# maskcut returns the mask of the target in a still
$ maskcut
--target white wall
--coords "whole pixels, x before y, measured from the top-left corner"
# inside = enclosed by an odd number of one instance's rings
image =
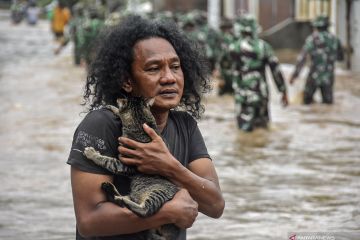
[[[360,1],[353,1],[351,16],[351,44],[354,51],[352,57],[352,71],[356,72],[360,72],[360,25],[359,27],[360,21],[360,15],[358,14],[360,11]],[[346,46],[346,2],[342,0],[337,0],[336,23],[334,24],[336,29],[334,29],[335,32],[344,46]],[[345,62],[339,65],[345,67]]]
[[[342,0],[338,0],[337,3],[337,13],[335,25],[333,21],[331,21],[331,25],[336,27],[336,29],[334,29],[334,33],[338,36],[343,45],[347,44],[346,43],[346,2]],[[332,31],[331,27],[330,28]]]
[[[352,70],[356,72],[360,72],[360,14],[359,16],[360,10],[360,1],[353,1],[351,16],[352,16],[351,23],[351,28],[352,26],[351,32],[352,36],[351,39],[351,43],[353,47],[354,53],[353,51],[352,62]]]
[[[208,23],[212,28],[217,29],[219,28],[220,20],[220,0],[209,0],[207,1],[208,11]]]

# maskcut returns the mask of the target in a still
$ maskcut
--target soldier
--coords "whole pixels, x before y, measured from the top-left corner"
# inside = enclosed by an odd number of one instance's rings
[[[219,57],[219,50],[220,40],[219,33],[207,24],[207,16],[206,12],[195,10],[185,15],[183,22],[183,27],[189,38],[196,42],[200,44],[200,46],[204,49],[206,57],[209,62],[211,71],[214,71],[217,62]]]
[[[97,37],[100,32],[100,31],[104,25],[104,20],[100,18],[99,13],[97,9],[93,7],[88,8],[89,15],[89,19],[85,22],[84,27],[84,43],[83,47],[84,53],[84,59],[87,67],[91,63],[94,57],[96,47],[96,43]]]
[[[61,51],[68,45],[70,41],[73,41],[74,46],[73,50],[74,64],[76,65],[80,65],[81,60],[83,56],[82,55],[83,52],[84,38],[83,30],[85,21],[85,6],[83,2],[80,1],[73,5],[72,10],[73,15],[68,24],[68,31],[64,31],[64,36],[58,48],[57,47],[54,51],[55,54],[60,54]]]
[[[298,76],[304,64],[305,64],[307,55],[310,55],[311,61],[310,70],[306,81],[303,100],[304,104],[311,104],[313,101],[313,96],[317,89],[320,88],[322,96],[322,102],[326,104],[333,104],[333,98],[334,70],[335,60],[343,61],[343,51],[339,39],[329,32],[328,31],[329,21],[327,16],[320,15],[312,22],[313,29],[313,33],[309,36],[307,38],[300,54],[298,57],[295,70],[290,79],[290,84],[292,84]]]
[[[257,127],[266,127],[269,120],[269,113],[268,108],[269,94],[268,85],[266,80],[265,69],[267,65],[270,67],[274,81],[278,89],[282,94],[281,101],[285,107],[288,103],[286,91],[286,86],[281,72],[279,68],[278,58],[274,55],[271,45],[257,37],[258,26],[254,17],[250,15],[243,15],[240,20],[240,25],[241,39],[230,45],[230,49],[233,61],[234,76],[233,76],[237,119],[238,127],[245,131],[251,131]]]
[[[226,18],[224,18],[221,23],[220,29],[221,31],[221,45],[220,43],[221,53],[219,59],[219,70],[221,75],[222,81],[219,85],[219,91],[218,93],[220,96],[227,93],[233,94],[232,79],[232,61],[229,49],[230,44],[232,44],[235,40],[233,29],[233,24],[231,20]]]

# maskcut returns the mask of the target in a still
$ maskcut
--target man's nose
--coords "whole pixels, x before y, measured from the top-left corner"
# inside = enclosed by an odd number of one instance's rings
[[[168,84],[175,83],[176,79],[175,74],[169,66],[166,66],[164,69],[160,80],[161,84]]]

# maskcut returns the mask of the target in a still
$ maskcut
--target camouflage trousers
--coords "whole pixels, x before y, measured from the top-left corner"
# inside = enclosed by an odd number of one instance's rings
[[[315,80],[310,78],[306,81],[305,87],[303,100],[304,104],[309,104],[313,103],[313,97],[315,93],[318,88],[320,89],[322,98],[322,102],[326,104],[332,104],[333,102],[333,84],[324,84],[320,85],[316,84]]]
[[[236,115],[237,122],[239,129],[243,130],[244,131],[251,131],[258,127],[266,128],[269,121],[268,102],[266,101],[261,104],[255,105],[251,105],[244,103],[236,103],[236,108],[237,114]]]

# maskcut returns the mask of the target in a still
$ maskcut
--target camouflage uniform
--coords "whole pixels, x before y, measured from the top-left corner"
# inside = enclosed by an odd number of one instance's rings
[[[283,93],[283,103],[287,105],[286,88],[282,73],[279,68],[278,59],[274,54],[271,46],[267,43],[257,37],[258,26],[254,17],[247,15],[241,18],[241,39],[230,45],[230,49],[234,64],[233,65],[233,84],[235,95],[237,120],[239,128],[245,131],[251,131],[256,127],[266,127],[269,120],[269,113],[268,108],[269,94],[268,85],[266,80],[265,69],[267,65],[270,67],[274,81],[279,91]]]
[[[334,65],[336,60],[343,60],[343,51],[339,39],[327,31],[328,23],[328,18],[324,16],[318,16],[312,24],[314,28],[318,29],[308,36],[300,54],[298,57],[295,70],[291,78],[290,83],[293,83],[294,79],[298,76],[304,64],[305,64],[307,55],[310,55],[311,61],[310,70],[306,81],[304,93],[304,104],[309,104],[313,102],[313,96],[318,87],[320,88],[322,96],[322,102],[330,105],[333,101]]]
[[[70,31],[72,40],[73,40],[74,44],[74,61],[75,65],[80,65],[84,43],[84,33],[83,35],[84,29],[85,18],[84,14],[85,8],[83,3],[81,2],[77,2],[73,7],[74,16],[71,20],[69,24]]]
[[[199,11],[194,10],[186,15],[183,20],[183,27],[189,38],[196,42],[200,44],[200,45],[204,50],[206,56],[210,64],[210,67],[212,71],[214,70],[220,54],[219,55],[220,49],[219,50],[220,40],[220,36],[218,32],[212,28],[207,25],[206,20],[207,22],[207,17],[205,12]]]
[[[104,25],[104,20],[99,17],[97,9],[93,8],[91,8],[87,11],[89,11],[89,18],[85,21],[84,26],[84,59],[87,65],[89,65],[92,61],[94,57],[97,37],[100,32],[100,31]]]
[[[226,93],[233,93],[232,80],[233,75],[232,66],[232,61],[229,49],[229,47],[235,40],[236,39],[232,30],[233,26],[233,23],[228,19],[223,19],[222,23],[221,24],[221,35],[222,35],[220,47],[221,53],[220,51],[219,64],[219,69],[221,76],[222,79],[224,83],[223,84],[219,86],[219,95],[222,95]]]

